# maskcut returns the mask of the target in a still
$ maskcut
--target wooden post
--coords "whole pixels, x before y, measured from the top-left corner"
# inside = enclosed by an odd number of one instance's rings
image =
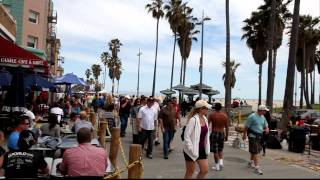
[[[130,145],[129,158],[129,164],[130,164],[136,161],[139,161],[140,159],[142,148],[142,146],[138,144],[132,144]],[[142,178],[143,166],[142,168],[141,164],[136,164],[136,165],[129,169],[128,170],[128,179],[140,179]]]
[[[114,167],[114,170],[118,170],[117,161],[118,152],[119,148],[120,140],[120,128],[112,128],[111,132],[111,136],[110,153],[109,158],[111,162],[113,167]],[[113,178],[118,179],[121,177],[118,175]]]
[[[98,134],[99,134],[99,138],[100,146],[104,148],[105,150],[106,146],[105,139],[107,124],[106,121],[102,120],[100,122],[100,126]]]

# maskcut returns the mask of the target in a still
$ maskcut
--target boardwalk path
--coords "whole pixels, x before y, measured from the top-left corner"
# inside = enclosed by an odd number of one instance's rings
[[[210,171],[205,178],[240,178],[244,179],[269,178],[320,178],[320,173],[309,168],[302,167],[298,164],[302,161],[293,161],[305,156],[301,154],[291,153],[286,150],[267,150],[267,155],[262,158],[262,164],[261,166],[264,172],[263,176],[254,174],[252,170],[247,167],[247,162],[250,154],[244,149],[236,149],[231,146],[232,141],[235,137],[235,132],[231,129],[229,141],[225,143],[225,156],[224,160],[225,168],[221,171],[218,172],[211,170],[213,163],[213,159],[212,154],[209,158]],[[144,156],[143,158],[144,166],[144,178],[156,179],[161,178],[183,178],[185,171],[185,164],[181,146],[182,144],[180,136],[182,130],[180,130],[175,134],[174,145],[174,151],[169,155],[169,159],[163,159],[162,140],[162,134],[160,134],[160,145],[154,146],[153,155],[153,159],[149,159]],[[126,137],[122,138],[126,153],[127,155],[128,153],[129,146],[132,140],[131,129],[130,124],[129,124]],[[290,163],[290,156],[285,156],[281,156],[288,153],[292,156]],[[127,178],[126,174],[122,174],[122,178]],[[285,159],[286,157],[289,161]],[[121,163],[122,167],[123,163]]]

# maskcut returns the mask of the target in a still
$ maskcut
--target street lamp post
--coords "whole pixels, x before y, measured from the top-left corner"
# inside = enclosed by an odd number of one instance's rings
[[[139,57],[138,60],[138,74],[137,89],[137,99],[139,95],[139,86],[140,72],[140,57],[142,54],[140,51],[140,47],[139,49],[139,53],[136,55]]]
[[[203,36],[204,32],[203,34],[204,28],[204,21],[207,21],[212,19],[208,17],[204,17],[204,12],[203,10],[201,24],[202,28],[201,33],[202,34],[201,37],[201,50],[200,65],[199,72],[200,70],[200,81],[199,94],[199,98],[202,99],[202,82],[203,66]]]

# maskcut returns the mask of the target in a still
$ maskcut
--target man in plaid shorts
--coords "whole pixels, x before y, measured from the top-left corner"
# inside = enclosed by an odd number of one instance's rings
[[[215,112],[213,113],[209,116],[209,122],[212,126],[212,131],[210,135],[210,151],[214,154],[215,164],[216,165],[211,168],[217,171],[221,170],[224,167],[223,162],[223,153],[224,141],[228,141],[228,118],[226,114],[222,112],[221,111],[222,107],[221,103],[217,102],[214,106]]]

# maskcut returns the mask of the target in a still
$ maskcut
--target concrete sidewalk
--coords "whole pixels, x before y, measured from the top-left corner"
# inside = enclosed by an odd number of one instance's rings
[[[209,171],[205,178],[235,178],[239,179],[276,178],[295,178],[307,179],[311,178],[318,179],[320,178],[319,172],[315,171],[295,165],[281,162],[272,159],[272,153],[268,154],[264,157],[262,159],[261,167],[264,173],[263,175],[258,175],[253,172],[254,171],[246,166],[249,158],[249,153],[241,149],[236,149],[232,147],[226,142],[224,151],[225,153],[224,163],[225,167],[222,171],[216,171],[210,170],[214,163],[213,156],[209,155]],[[180,136],[182,130],[178,130],[175,135],[174,142],[174,151],[169,155],[169,159],[164,159],[163,156],[162,135],[160,132],[160,145],[153,147],[153,159],[149,159],[143,156],[144,170],[143,178],[153,179],[168,178],[183,178],[185,171],[185,163],[182,151],[182,142]],[[127,156],[128,154],[129,147],[132,140],[131,129],[129,125],[126,137],[121,138]],[[123,179],[127,177],[126,173],[121,175]],[[123,163],[119,163],[120,167],[121,167]],[[195,178],[197,173],[193,174]],[[118,157],[121,161],[122,157]],[[197,168],[195,172],[199,172]]]

